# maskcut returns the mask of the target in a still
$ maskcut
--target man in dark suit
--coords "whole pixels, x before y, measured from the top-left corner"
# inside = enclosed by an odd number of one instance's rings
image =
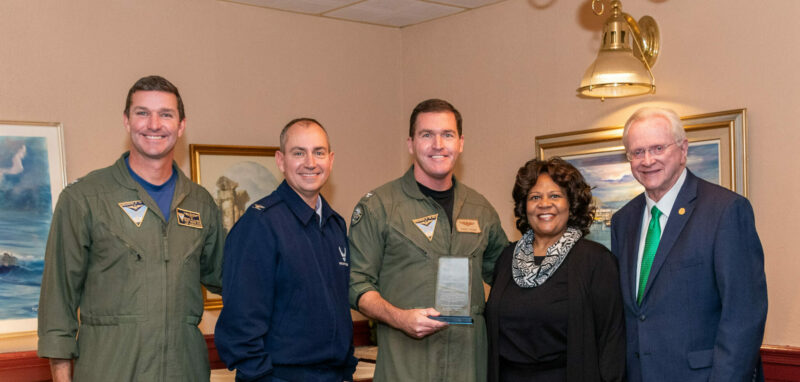
[[[646,189],[612,216],[612,251],[619,259],[621,283],[626,316],[628,381],[742,381],[763,380],[759,351],[762,340],[767,312],[767,296],[762,247],[756,231],[752,208],[748,200],[724,188],[702,180],[686,169],[688,142],[679,117],[671,110],[646,107],[634,113],[625,124],[623,142],[633,175]]]

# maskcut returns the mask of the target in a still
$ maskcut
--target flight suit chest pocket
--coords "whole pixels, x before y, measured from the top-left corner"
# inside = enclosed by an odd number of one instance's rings
[[[132,315],[145,314],[146,304],[146,296],[144,285],[147,261],[150,261],[142,247],[129,238],[111,229],[105,223],[100,223],[93,229],[88,272],[84,288],[83,311],[89,314],[102,316],[109,315]]]
[[[197,276],[199,279],[200,263],[205,237],[199,236],[192,241],[188,246],[181,248],[179,253],[182,253],[181,258],[184,270],[184,272],[192,273],[192,277]]]
[[[390,260],[394,256],[400,256],[420,260],[429,258],[429,252],[434,250],[435,244],[434,240],[427,237],[425,233],[418,229],[410,222],[407,224],[399,224],[392,222],[390,225],[386,239],[384,256],[385,260]],[[432,230],[431,235],[439,234],[440,233]]]

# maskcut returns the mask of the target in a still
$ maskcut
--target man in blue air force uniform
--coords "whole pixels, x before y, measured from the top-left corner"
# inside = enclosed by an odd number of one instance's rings
[[[353,356],[352,335],[352,321],[348,304],[349,265],[350,257],[344,221],[319,193],[331,173],[334,156],[325,129],[316,121],[308,117],[290,121],[280,134],[280,150],[276,154],[277,165],[286,178],[272,194],[252,204],[230,232],[225,246],[223,308],[216,326],[215,339],[220,356],[230,369],[237,369],[236,381],[336,381],[351,380],[357,361]]]

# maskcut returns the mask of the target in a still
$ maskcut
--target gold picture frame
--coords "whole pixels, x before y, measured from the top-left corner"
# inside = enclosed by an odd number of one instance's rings
[[[576,166],[591,186],[597,210],[590,238],[610,247],[610,236],[607,230],[612,214],[631,199],[642,192],[643,188],[636,182],[631,173],[622,142],[623,126],[614,126],[557,134],[536,136],[536,154],[539,159],[559,156]],[[689,152],[686,166],[696,175],[747,197],[746,108],[726,111],[681,117],[689,142]]]
[[[230,229],[250,204],[268,195],[279,185],[283,178],[273,158],[279,147],[194,144],[189,144],[192,180],[208,190],[221,210],[226,231]],[[221,296],[210,292],[203,288],[204,306],[206,310],[221,309],[223,304]]]

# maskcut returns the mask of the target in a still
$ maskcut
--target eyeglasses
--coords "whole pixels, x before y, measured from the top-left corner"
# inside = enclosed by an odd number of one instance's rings
[[[659,156],[663,154],[669,146],[676,144],[675,142],[671,142],[673,143],[658,145],[654,145],[647,148],[641,148],[631,151],[626,151],[626,156],[629,161],[640,160],[644,158],[646,152],[653,156]]]

